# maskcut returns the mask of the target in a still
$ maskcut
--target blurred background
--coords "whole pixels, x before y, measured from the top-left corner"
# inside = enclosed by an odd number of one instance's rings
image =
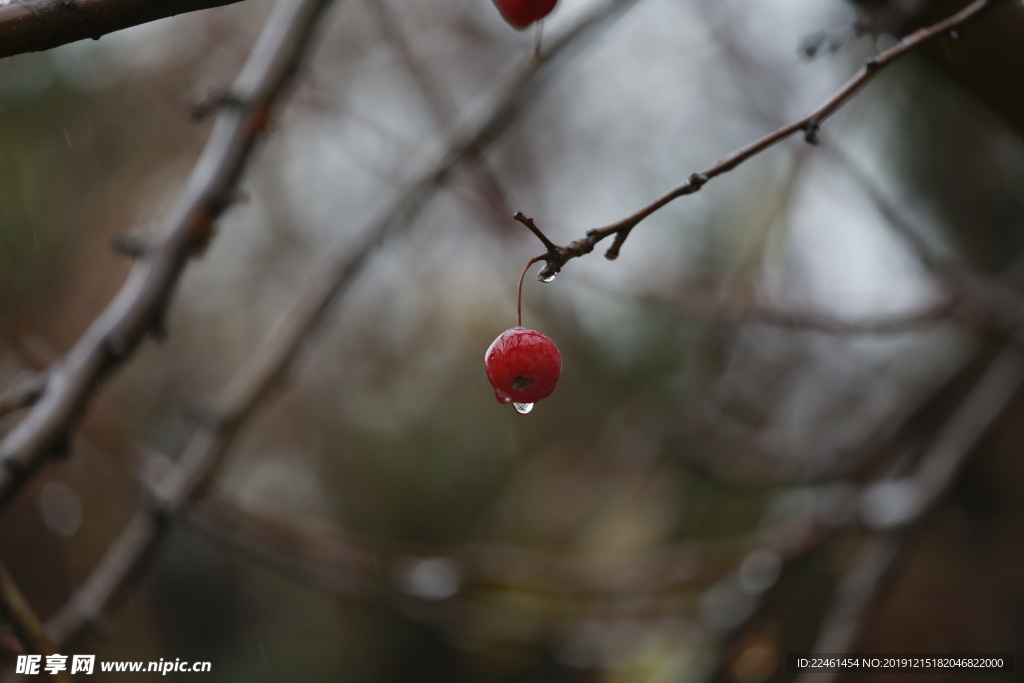
[[[112,660],[207,660],[210,681],[608,682],[783,681],[787,652],[1020,652],[1024,636],[1024,437],[1015,328],[959,283],[970,277],[1014,313],[1024,244],[1024,6],[1013,2],[887,69],[823,126],[819,148],[790,139],[645,220],[612,263],[596,253],[570,262],[554,283],[525,282],[523,322],[557,341],[565,364],[558,390],[525,417],[495,401],[480,360],[493,338],[515,324],[515,285],[524,263],[544,249],[510,214],[523,210],[559,245],[624,217],[729,152],[814,109],[876,51],[966,3],[899,0],[641,0],[608,20],[556,68],[478,163],[465,163],[407,231],[382,245],[302,350],[293,372],[244,426],[206,495],[178,515],[143,577],[92,629],[57,650]],[[292,302],[322,253],[348,247],[466,123],[490,109],[534,51],[534,33],[510,30],[488,0],[341,0],[332,11],[312,58],[275,120],[209,250],[187,270],[170,312],[166,341],[149,343],[97,394],[65,458],[35,479],[0,520],[0,555],[44,621],[79,587],[145,498],[145,485],[174,465],[208,405]],[[179,195],[211,127],[188,113],[208,92],[232,82],[272,5],[250,0],[0,62],[0,379],[3,386],[62,357],[121,286],[132,262],[109,247],[115,236],[153,231]],[[593,0],[562,0],[543,27],[551,41],[599,8]],[[928,672],[914,680],[1006,680],[1008,675]],[[843,675],[843,680],[900,680],[891,673]],[[0,635],[9,656],[18,652],[9,628]]]

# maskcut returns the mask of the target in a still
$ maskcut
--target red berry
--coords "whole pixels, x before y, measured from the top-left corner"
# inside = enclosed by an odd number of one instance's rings
[[[551,339],[542,333],[521,327],[513,327],[496,338],[485,353],[485,364],[488,378],[494,389],[497,400],[503,404],[515,401],[520,412],[528,412],[532,404],[550,395],[558,382],[561,371],[561,358],[557,347]]]
[[[553,9],[556,4],[557,0],[493,0],[495,5],[506,22],[515,28],[521,30],[526,28],[535,22],[547,16]]]

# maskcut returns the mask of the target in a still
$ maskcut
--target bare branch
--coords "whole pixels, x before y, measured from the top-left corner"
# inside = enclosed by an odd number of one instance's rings
[[[9,389],[0,395],[0,418],[31,406],[37,402],[42,395],[46,385],[46,375],[41,373],[27,373],[15,379]]]
[[[55,649],[33,609],[24,597],[3,563],[0,563],[0,609],[13,626],[19,637],[30,652],[44,656],[56,654]],[[71,683],[71,679],[66,671],[49,674],[49,678],[60,683]]]
[[[332,303],[343,294],[382,243],[407,231],[418,214],[461,165],[474,159],[507,128],[547,75],[581,42],[609,20],[619,15],[638,0],[609,0],[555,42],[547,59],[541,63],[528,62],[521,68],[484,118],[457,137],[433,167],[399,193],[390,208],[364,232],[357,245],[346,245],[330,255],[315,272],[282,319],[227,384],[190,441],[178,465],[155,488],[153,499],[142,507],[77,592],[46,626],[56,642],[65,642],[85,626],[101,617],[108,604],[124,591],[160,544],[164,527],[188,499],[201,494],[248,418],[263,402],[290,369],[304,341],[322,320]]]
[[[443,127],[451,120],[454,107],[446,93],[440,88],[427,67],[423,65],[414,53],[402,29],[399,21],[393,14],[389,0],[367,0],[384,37],[402,62],[427,105],[428,110],[437,125]],[[468,178],[478,200],[469,206],[485,219],[505,221],[511,212],[509,200],[503,187],[485,159],[478,159],[475,164],[475,174]]]
[[[875,485],[866,492],[863,513],[865,525],[876,529],[890,529],[902,527],[917,521],[934,506],[953,481],[979,441],[985,436],[1024,386],[1024,354],[1012,343],[995,359],[952,416],[940,429],[925,452],[914,474],[906,478],[886,480]]]
[[[922,263],[945,289],[952,304],[950,314],[962,322],[998,332],[1019,342],[1024,341],[1024,298],[1014,287],[1022,282],[1021,274],[1013,269],[1003,277],[995,278],[981,275],[938,254],[922,237],[922,230],[907,216],[907,212],[881,190],[877,182],[844,152],[837,148],[832,150],[832,156],[857,183],[894,230],[910,245]]]
[[[169,219],[167,235],[146,259],[139,260],[120,292],[64,359],[51,370],[43,397],[26,417],[0,444],[0,508],[5,507],[29,477],[44,464],[46,458],[62,450],[86,406],[105,378],[123,364],[147,334],[161,334],[163,319],[176,286],[190,259],[199,254],[213,237],[215,221],[227,208],[255,144],[270,120],[272,106],[295,73],[329,0],[281,1],[232,89],[239,106],[221,110],[211,135],[179,203]]]
[[[944,300],[923,306],[909,312],[858,320],[849,320],[814,311],[780,307],[759,301],[752,293],[741,289],[720,287],[716,288],[697,285],[681,287],[678,292],[631,292],[610,288],[597,281],[588,281],[586,287],[629,298],[639,302],[675,310],[685,315],[721,324],[736,325],[761,325],[796,331],[817,332],[840,336],[880,334],[898,334],[929,327],[948,319],[953,303]]]
[[[533,219],[526,216],[521,212],[517,212],[513,215],[513,219],[519,222],[528,228],[542,243],[550,251],[558,248],[539,228],[535,223]]]
[[[867,489],[862,499],[862,518],[867,526],[877,530],[866,542],[840,581],[834,603],[823,624],[813,652],[843,654],[852,647],[868,611],[896,560],[900,534],[921,523],[953,483],[962,467],[981,439],[988,434],[1024,385],[1024,355],[1012,344],[1005,348],[963,401],[957,411],[932,440],[914,474],[910,477],[884,480]],[[836,678],[835,674],[806,674],[799,679],[803,683],[828,683]]]
[[[914,397],[895,411],[859,443],[847,448],[839,448],[832,445],[810,457],[805,451],[816,452],[818,448],[808,447],[800,456],[793,454],[786,455],[766,450],[753,439],[721,429],[714,420],[702,417],[682,426],[680,434],[703,437],[710,447],[705,454],[696,449],[686,449],[688,460],[704,472],[738,487],[769,487],[820,484],[844,479],[848,482],[865,482],[879,476],[902,446],[912,442],[920,433],[929,433],[948,421],[962,395],[984,375],[992,361],[991,349],[982,349],[970,354],[955,367],[947,369],[943,377],[924,396]]]
[[[991,363],[958,406],[951,419],[942,424],[927,446],[914,475],[906,478],[887,478],[860,490],[855,499],[860,507],[860,523],[871,531],[839,581],[833,603],[824,621],[813,651],[819,654],[842,655],[853,646],[862,623],[895,564],[902,536],[921,523],[955,480],[960,468],[981,441],[991,430],[1024,385],[1024,356],[1014,345],[1007,345]],[[799,679],[799,683],[831,683],[836,677],[835,673],[804,673]],[[725,670],[722,666],[714,680],[726,680]]]
[[[834,601],[825,619],[822,628],[812,652],[842,654],[850,651],[857,633],[859,624],[895,560],[899,549],[899,538],[894,533],[872,534],[865,541],[839,583]],[[803,673],[798,679],[798,683],[830,683],[838,675],[833,672]]]
[[[1008,0],[975,0],[963,10],[929,27],[920,29],[905,37],[893,47],[866,61],[859,71],[819,107],[807,115],[728,155],[704,171],[691,174],[688,180],[630,216],[604,227],[587,231],[586,236],[565,246],[550,248],[541,258],[547,262],[538,275],[538,279],[545,279],[557,274],[568,261],[592,252],[596,244],[614,234],[613,243],[604,256],[609,259],[616,259],[621,247],[633,228],[647,217],[679,197],[695,193],[711,180],[729,171],[795,133],[802,132],[808,144],[818,144],[818,135],[821,125],[857,91],[885,67],[915,50],[928,41],[970,21],[989,9],[1001,4],[1007,4]]]
[[[178,0],[170,1],[136,0],[19,0],[0,5],[0,58],[23,53],[48,50],[61,45],[90,38],[96,40],[105,35],[119,30],[185,13],[232,4],[241,0]]]
[[[593,558],[537,552],[500,545],[439,546],[386,542],[365,538],[323,523],[304,521],[298,524],[244,511],[226,502],[208,498],[188,506],[188,519],[205,531],[283,569],[316,580],[317,585],[360,602],[402,604],[402,612],[422,619],[395,588],[380,580],[381,566],[389,577],[400,576],[402,569],[421,559],[442,558],[454,566],[466,584],[483,585],[497,583],[503,587],[539,591],[573,598],[654,596],[680,582],[715,580],[732,570],[738,562],[756,549],[775,552],[781,562],[788,563],[828,540],[844,525],[833,522],[835,510],[814,508],[771,529],[747,537],[712,543],[683,543],[639,555],[616,558]],[[962,460],[990,427],[1024,379],[1024,363],[1014,349],[997,358],[927,453],[914,480],[928,484],[932,502],[948,487],[955,471],[950,452]],[[855,566],[859,575],[844,582],[844,600],[857,602],[836,607],[840,616],[860,613],[870,596],[864,594],[864,586],[882,578],[887,564],[865,580],[861,565],[880,566],[874,555]],[[877,501],[877,485],[850,493],[849,501],[832,501],[841,507],[857,500],[865,508]],[[604,605],[606,616],[621,616],[615,604]],[[918,506],[910,519],[920,521],[925,508]],[[878,527],[870,518],[864,520],[870,527]],[[157,538],[156,527],[147,532]],[[897,520],[891,526],[909,523]]]
[[[450,545],[400,543],[367,537],[325,522],[280,519],[241,508],[225,500],[211,497],[193,503],[188,509],[188,520],[231,544],[262,547],[257,554],[268,557],[280,554],[302,559],[304,565],[317,565],[354,576],[375,576],[378,567],[384,567],[386,576],[399,576],[404,568],[422,559],[442,558],[456,568],[464,585],[501,587],[554,595],[585,597],[612,597],[649,596],[679,584],[713,581],[731,570],[753,550],[770,550],[786,562],[801,556],[831,536],[832,527],[820,521],[814,513],[801,515],[743,537],[713,541],[684,541],[646,552],[615,557],[545,552],[504,544],[482,543]]]

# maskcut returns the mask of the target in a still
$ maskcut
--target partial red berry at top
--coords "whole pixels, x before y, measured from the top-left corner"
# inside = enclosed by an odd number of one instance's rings
[[[550,338],[539,332],[521,327],[513,327],[496,338],[485,353],[485,363],[488,379],[494,388],[497,400],[504,405],[511,402],[528,406],[550,395],[555,388],[561,374],[561,358],[557,346]],[[521,413],[528,411],[529,407],[524,409],[517,406]]]
[[[525,29],[537,21],[547,16],[555,7],[557,0],[493,0],[495,5],[507,23],[519,30]]]

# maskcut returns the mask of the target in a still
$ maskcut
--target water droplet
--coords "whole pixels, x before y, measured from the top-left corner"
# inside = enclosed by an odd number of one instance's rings
[[[540,282],[545,283],[549,283],[553,281],[556,277],[558,273],[554,273],[547,277],[541,278]]]
[[[528,413],[533,409],[534,405],[533,403],[523,403],[515,402],[513,404],[517,412],[524,415]]]
[[[495,388],[495,392],[496,398],[498,402],[504,405],[512,402],[511,396],[497,388]]]

